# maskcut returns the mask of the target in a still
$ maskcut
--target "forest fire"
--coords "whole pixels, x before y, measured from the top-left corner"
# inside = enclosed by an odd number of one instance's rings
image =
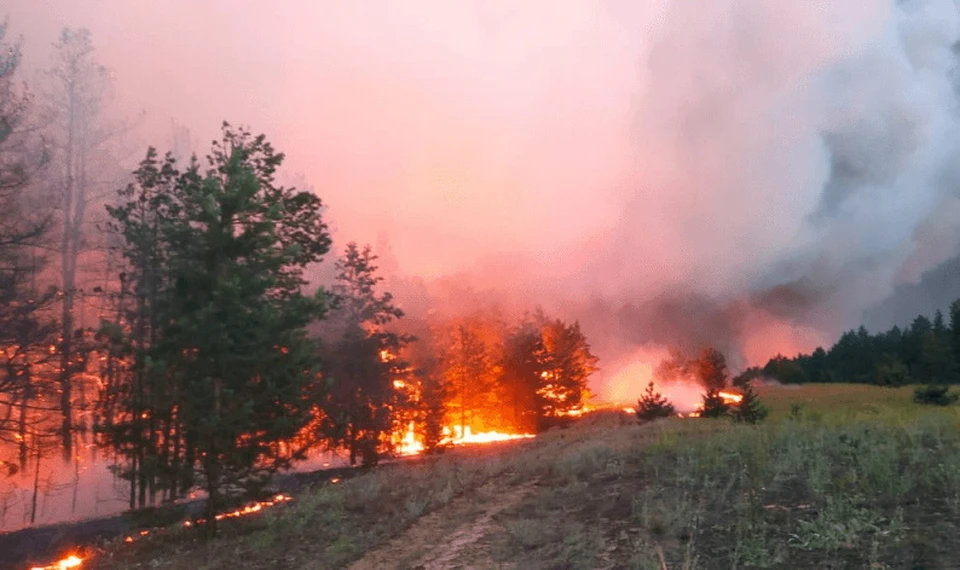
[[[743,396],[739,393],[726,391],[721,391],[716,394],[723,400],[726,405],[731,406],[737,405],[743,400]],[[700,417],[703,407],[703,401],[698,401],[692,410],[686,413],[682,412],[676,412],[675,416],[679,418],[695,418]],[[625,406],[620,408],[622,412],[631,415],[635,415],[638,409],[634,406]],[[680,408],[683,409],[691,409],[689,408]]]
[[[351,465],[371,466],[394,453],[419,454],[436,445],[486,444],[534,437],[532,432],[587,412],[588,383],[599,364],[580,325],[537,311],[504,311],[495,303],[435,312],[433,298],[415,319],[406,319],[390,292],[379,290],[383,280],[372,247],[349,242],[332,264],[331,303],[303,297],[313,267],[332,251],[322,200],[311,191],[277,187],[272,173],[284,156],[249,129],[223,124],[203,167],[169,155],[160,168],[160,155],[152,146],[123,188],[97,188],[98,201],[90,210],[76,187],[61,189],[76,212],[36,211],[36,220],[57,220],[49,226],[24,217],[23,225],[0,228],[3,259],[35,259],[35,250],[52,235],[63,236],[59,264],[20,263],[0,303],[0,468],[17,479],[0,490],[0,505],[27,505],[22,520],[31,525],[191,498],[195,491],[214,498],[236,484],[252,487],[312,449],[345,452]],[[58,44],[57,93],[85,90],[96,100],[101,84],[88,84],[81,70],[99,70],[88,33],[64,34]],[[217,196],[231,216],[214,224],[189,205],[207,196],[204,184],[235,186],[251,172],[256,183],[238,210],[227,194]],[[207,518],[208,529],[218,520],[249,515],[288,498],[284,497]],[[10,191],[9,209],[34,198],[32,180]],[[57,134],[69,156],[80,156],[79,137],[71,128]],[[99,480],[116,482],[123,490],[105,489],[111,507],[101,509]],[[149,243],[132,237],[163,218],[163,231],[151,231]],[[83,250],[82,245],[103,239],[118,244],[104,251]],[[246,311],[235,311],[227,291],[243,292]],[[199,257],[222,260],[222,266],[193,271]],[[247,231],[265,232],[257,247],[246,247]],[[241,165],[231,162],[224,148],[243,149]],[[284,213],[269,224],[254,223],[267,212]],[[164,254],[153,261],[137,253],[146,247]],[[63,491],[72,495],[68,501],[45,500]],[[96,209],[103,216],[96,223],[82,215]],[[16,52],[3,42],[0,25],[0,53]],[[0,123],[19,123],[20,117],[0,117]],[[252,330],[248,313],[260,316]],[[191,282],[191,293],[176,285]],[[147,298],[129,291],[151,291]]]
[[[742,401],[743,397],[742,395],[732,392],[720,391],[718,394],[725,404],[730,405],[735,405]],[[703,406],[702,401],[696,409],[685,416],[681,413],[677,414],[681,418],[685,417],[694,418],[700,417]]]
[[[83,559],[76,555],[70,555],[48,566],[42,566],[32,567],[31,570],[65,570],[82,567]]]
[[[261,512],[265,509],[286,502],[291,501],[293,497],[279,493],[270,500],[255,502],[236,510],[215,515],[215,520],[220,521],[226,519],[238,518],[249,515]],[[181,524],[188,529],[192,526],[205,524],[208,520],[200,518],[195,521],[186,520]],[[123,541],[129,544],[138,539],[133,536],[126,536]],[[145,537],[151,534],[149,530],[143,530],[138,533],[140,537]],[[53,566],[49,567],[59,569],[60,567]]]
[[[462,431],[460,426],[448,426],[443,428],[443,438],[440,445],[452,445],[457,446],[475,444],[484,444],[524,439],[534,438],[536,434],[514,434],[496,431],[490,431],[474,433],[469,425]],[[404,435],[402,440],[397,447],[398,454],[404,456],[417,455],[423,452],[425,448],[424,444],[419,440],[412,425]]]

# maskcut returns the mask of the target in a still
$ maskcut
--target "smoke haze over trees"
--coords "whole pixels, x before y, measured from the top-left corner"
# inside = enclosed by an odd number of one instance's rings
[[[389,240],[399,271],[434,288],[440,275],[468,279],[476,290],[503,289],[520,310],[537,302],[564,318],[580,320],[602,358],[621,359],[646,346],[719,347],[736,367],[762,363],[772,352],[810,350],[862,321],[862,312],[959,252],[956,160],[958,137],[955,43],[960,35],[955,3],[942,0],[791,3],[774,9],[763,2],[724,0],[703,5],[675,1],[531,2],[509,7],[477,2],[390,3],[381,7],[334,3],[232,7],[181,0],[148,7],[116,1],[48,10],[42,2],[15,0],[7,5],[13,33],[24,35],[25,66],[39,68],[63,24],[88,27],[98,42],[98,56],[113,73],[117,103],[128,115],[146,110],[142,140],[168,141],[170,118],[190,128],[195,141],[211,140],[222,117],[236,117],[263,130],[288,153],[290,170],[304,173],[330,205],[336,242]],[[416,302],[406,290],[393,288],[402,307]],[[217,21],[215,28],[187,23]]]
[[[909,384],[924,384],[943,385],[960,383],[960,299],[956,299],[950,305],[946,315],[938,309],[931,318],[918,314],[907,327],[895,326],[886,331],[872,334],[864,326],[846,332],[828,350],[820,346],[811,352],[789,357],[779,354],[772,358],[762,367],[751,367],[738,377],[739,382],[755,378],[770,378],[787,383],[805,383],[844,382],[874,384],[886,386],[901,386]]]

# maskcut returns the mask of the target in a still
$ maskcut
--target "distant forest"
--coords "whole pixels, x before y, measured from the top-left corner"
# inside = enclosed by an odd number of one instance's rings
[[[910,384],[960,384],[960,298],[950,305],[947,319],[939,309],[932,318],[922,315],[916,317],[909,326],[903,329],[897,326],[879,334],[870,334],[864,326],[845,332],[828,351],[819,346],[812,354],[803,354],[790,358],[778,354],[764,366],[750,368],[738,377],[738,383],[761,377],[772,378],[784,383],[828,383],[832,382],[859,383],[889,386],[900,386]]]

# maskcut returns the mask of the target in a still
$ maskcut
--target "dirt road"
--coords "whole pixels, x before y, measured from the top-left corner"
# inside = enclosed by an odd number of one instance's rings
[[[403,533],[386,544],[368,553],[361,559],[349,567],[350,570],[373,570],[396,569],[435,570],[487,568],[497,568],[485,538],[502,529],[494,519],[499,513],[516,504],[534,490],[537,481],[532,481],[509,489],[498,488],[495,483],[489,483],[481,489],[458,498],[445,507],[421,518]]]

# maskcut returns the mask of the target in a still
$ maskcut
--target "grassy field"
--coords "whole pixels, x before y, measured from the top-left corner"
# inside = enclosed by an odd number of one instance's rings
[[[108,549],[90,564],[90,568],[298,569],[353,568],[633,568],[637,569],[820,568],[960,568],[960,553],[952,546],[960,525],[960,408],[921,407],[911,402],[912,390],[827,385],[765,388],[760,393],[773,412],[763,426],[738,426],[724,420],[672,419],[641,426],[623,413],[601,412],[585,417],[577,427],[545,433],[535,440],[452,452],[414,464],[390,465],[341,483],[321,485],[258,517],[225,525],[223,538],[204,543],[183,530]]]

